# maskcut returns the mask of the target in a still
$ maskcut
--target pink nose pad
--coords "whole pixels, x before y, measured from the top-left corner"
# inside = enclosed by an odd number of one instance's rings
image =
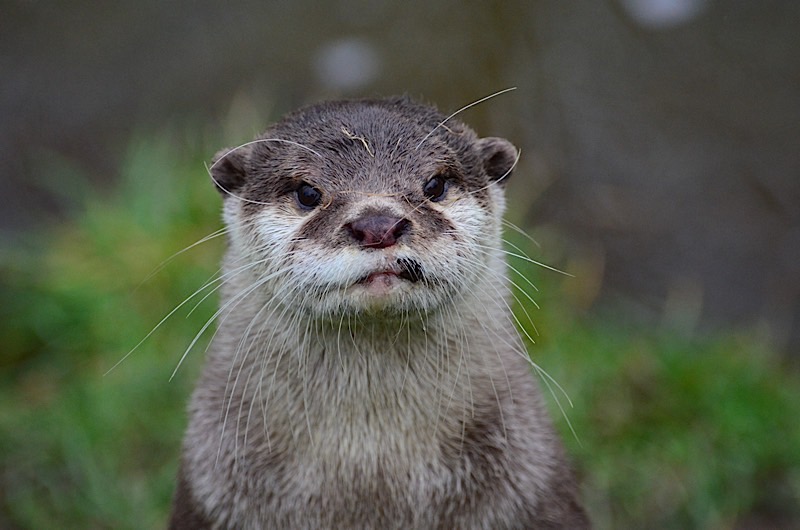
[[[385,248],[395,245],[398,239],[407,231],[410,224],[408,220],[389,216],[373,215],[369,215],[345,225],[345,227],[351,235],[361,246],[371,248]]]

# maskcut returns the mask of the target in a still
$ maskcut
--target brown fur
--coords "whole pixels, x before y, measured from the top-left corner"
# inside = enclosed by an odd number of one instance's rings
[[[589,524],[578,500],[575,480],[551,425],[510,314],[500,235],[503,182],[514,165],[516,151],[505,139],[481,138],[455,119],[440,127],[444,117],[432,108],[403,99],[328,102],[293,113],[267,131],[261,141],[219,155],[211,174],[224,194],[230,246],[225,260],[219,328],[190,406],[190,416],[170,528],[586,528]],[[403,225],[385,245],[374,233],[360,243],[350,225],[386,231],[387,219],[402,219]],[[309,208],[299,203],[295,190],[304,182],[320,192],[319,204]],[[425,183],[439,174],[448,181],[445,195],[426,198]]]

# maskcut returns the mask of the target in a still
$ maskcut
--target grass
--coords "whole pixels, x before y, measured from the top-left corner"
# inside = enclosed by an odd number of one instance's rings
[[[167,133],[132,142],[117,189],[100,194],[83,184],[82,204],[78,215],[0,256],[2,274],[0,327],[5,349],[0,362],[0,528],[156,528],[165,526],[185,419],[185,404],[204,355],[202,339],[173,380],[168,379],[193,336],[215,309],[214,296],[196,307],[190,302],[125,357],[175,305],[187,298],[215,272],[223,244],[218,238],[182,253],[151,275],[166,258],[219,228],[219,197],[204,175],[202,160],[189,145],[201,145],[205,157],[219,144]],[[528,308],[541,334],[531,349],[534,359],[565,387],[575,406],[564,408],[577,436],[573,435],[553,400],[553,414],[583,479],[586,501],[597,528],[731,528],[768,522],[789,527],[800,514],[800,376],[750,337],[730,333],[690,339],[666,330],[631,326],[620,316],[588,317],[562,303],[566,279],[517,263],[542,287],[543,309]],[[74,170],[51,166],[54,175],[74,174]]]
[[[587,496],[599,528],[732,528],[759,517],[781,525],[800,516],[800,398],[797,374],[783,372],[778,359],[745,338],[732,336],[689,340],[662,333],[650,333],[603,322],[582,323],[558,329],[540,360],[558,379],[577,391],[569,417],[579,438],[564,437],[586,475]]]

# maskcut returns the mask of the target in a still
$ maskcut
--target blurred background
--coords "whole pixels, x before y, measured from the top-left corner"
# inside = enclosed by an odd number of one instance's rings
[[[285,112],[320,99],[405,94],[436,105],[447,114],[500,89],[518,87],[460,115],[481,134],[508,137],[523,153],[510,186],[510,219],[538,242],[507,235],[533,257],[573,274],[572,278],[517,264],[539,286],[540,311],[531,307],[531,355],[567,389],[574,407],[555,389],[552,409],[583,477],[587,504],[599,528],[800,528],[800,39],[800,2],[780,1],[647,0],[458,2],[452,1],[213,2],[46,3],[11,0],[0,3],[0,198],[0,330],[5,350],[0,358],[0,528],[153,528],[165,525],[189,390],[202,360],[203,339],[171,382],[168,377],[215,306],[205,291],[158,327],[159,322],[214,274],[223,244],[218,238],[166,259],[219,228],[219,198],[208,182],[204,165],[218,148],[247,141]],[[105,374],[143,339],[147,339],[109,374]]]

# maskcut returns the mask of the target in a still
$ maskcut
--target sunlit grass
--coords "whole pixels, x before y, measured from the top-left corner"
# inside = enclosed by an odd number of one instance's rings
[[[155,528],[164,526],[177,465],[178,446],[185,423],[185,403],[204,351],[199,345],[174,381],[168,379],[186,346],[214,310],[213,296],[189,315],[192,304],[173,316],[136,350],[126,356],[170,310],[201,286],[216,268],[223,242],[215,239],[179,256],[151,275],[162,261],[218,228],[218,195],[204,177],[203,159],[184,156],[173,136],[165,134],[148,141],[133,143],[118,188],[112,193],[87,195],[79,216],[32,241],[28,248],[3,257],[2,270],[7,279],[3,294],[2,334],[6,338],[0,399],[0,455],[4,471],[0,494],[0,527],[53,528]],[[122,358],[123,362],[107,373]]]
[[[30,241],[26,248],[0,255],[3,352],[0,379],[0,528],[156,528],[165,526],[185,419],[185,404],[204,354],[202,338],[174,380],[168,380],[184,351],[215,308],[214,295],[196,308],[190,301],[126,357],[160,320],[216,272],[223,244],[219,237],[181,254],[151,275],[164,260],[219,228],[219,197],[206,177],[202,162],[217,146],[188,149],[172,133],[133,142],[117,188],[112,193],[87,192],[78,215]],[[800,517],[800,378],[748,336],[731,334],[691,339],[670,332],[627,325],[617,317],[582,317],[559,298],[566,278],[520,263],[514,264],[541,284],[542,310],[526,305],[540,333],[531,349],[534,359],[566,389],[575,405],[571,409],[556,391],[578,438],[571,433],[554,402],[551,409],[585,484],[586,501],[599,528],[730,528],[753,517]]]

